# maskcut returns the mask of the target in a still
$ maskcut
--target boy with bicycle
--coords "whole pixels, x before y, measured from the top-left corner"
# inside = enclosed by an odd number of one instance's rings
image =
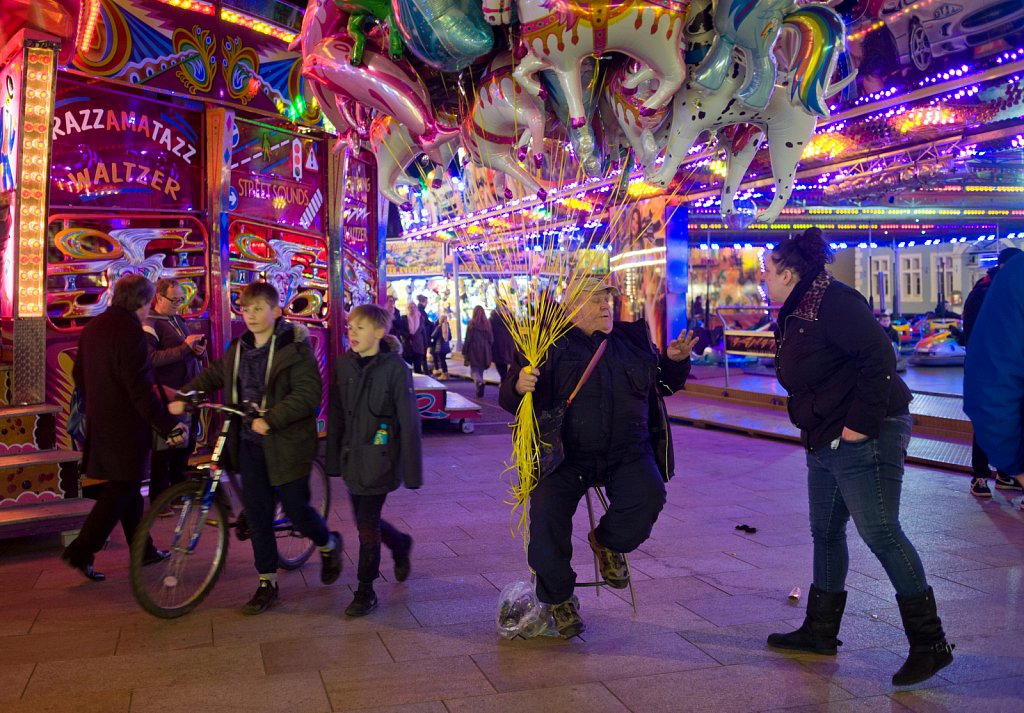
[[[322,379],[305,327],[283,320],[277,289],[265,282],[253,282],[241,291],[238,301],[248,331],[231,342],[225,354],[184,387],[182,391],[214,391],[225,388],[224,401],[230,404],[252,403],[258,405],[261,415],[250,423],[234,423],[220,465],[241,475],[242,499],[252,535],[253,551],[259,582],[255,593],[242,610],[245,614],[260,614],[278,601],[279,590],[276,578],[278,555],[274,530],[275,496],[296,528],[319,547],[322,555],[321,582],[331,584],[341,575],[341,534],[328,531],[325,521],[309,503],[309,473],[319,445],[316,418],[322,395]],[[185,402],[175,400],[168,406],[172,414],[184,413]]]
[[[400,582],[409,576],[412,538],[382,519],[381,514],[387,494],[403,483],[410,489],[420,488],[422,480],[421,439],[419,416],[411,371],[401,356],[401,346],[395,337],[385,338],[391,328],[392,314],[378,305],[366,304],[351,309],[347,320],[350,349],[336,361],[330,394],[326,471],[331,476],[343,476],[350,494],[359,535],[358,588],[344,614],[351,617],[365,616],[378,606],[372,583],[379,577],[382,541],[393,553],[395,579]]]

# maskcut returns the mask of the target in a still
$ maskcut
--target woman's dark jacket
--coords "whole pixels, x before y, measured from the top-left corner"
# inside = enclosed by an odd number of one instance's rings
[[[72,373],[76,385],[84,398],[86,418],[86,431],[83,456],[83,472],[92,478],[115,481],[141,481],[145,475],[151,449],[154,429],[166,437],[178,422],[168,411],[155,392],[152,370],[148,357],[145,334],[136,314],[121,307],[111,306],[88,323],[82,331]]]
[[[451,351],[450,343],[451,333],[449,326],[447,338],[445,338],[444,331],[445,324],[438,323],[434,328],[431,337],[431,349],[435,354],[443,356],[449,354]]]
[[[427,346],[429,339],[429,335],[427,331],[427,325],[421,316],[418,329],[413,332],[408,316],[402,316],[401,340],[407,357],[413,354],[425,355],[427,351]]]
[[[185,337],[189,335],[187,324],[179,315],[167,316],[152,313],[143,328],[146,333],[150,359],[153,367],[156,381],[162,386],[178,389],[196,377],[202,368],[200,360],[185,341]]]
[[[515,356],[515,345],[511,333],[505,320],[496,309],[490,317],[490,321],[493,337],[492,353],[494,364],[511,364]]]
[[[789,393],[788,409],[791,420],[801,431],[801,441],[810,451],[826,447],[841,435],[844,427],[877,439],[884,418],[907,413],[912,395],[897,373],[895,352],[883,328],[877,323],[864,297],[857,291],[836,280],[826,270],[815,276],[800,281],[780,311],[778,323],[776,365],[779,381]]]
[[[467,329],[467,336],[463,343],[462,352],[464,360],[468,362],[472,369],[483,371],[489,367],[492,361],[492,350],[493,336],[489,331],[477,328],[471,322]]]
[[[666,480],[674,474],[674,457],[668,418],[662,398],[683,387],[690,370],[690,359],[677,362],[659,354],[651,341],[646,321],[615,322],[609,335],[597,332],[591,338],[575,327],[552,346],[540,368],[534,398],[538,418],[564,404],[574,389],[601,341],[605,339],[610,343],[591,376],[567,410],[561,432],[550,436],[560,438],[567,460],[577,456],[599,456],[620,459],[653,451],[660,471]],[[519,353],[500,388],[499,402],[509,413],[515,413],[522,398],[514,389],[519,373],[527,363]],[[548,475],[555,467],[542,465],[541,477]]]
[[[422,483],[421,433],[419,416],[411,371],[403,359],[391,351],[386,343],[382,341],[380,353],[363,361],[351,349],[338,359],[335,366],[330,393],[330,412],[328,422],[326,468],[329,475],[343,477],[350,492],[359,495],[377,495],[394,491],[403,481],[409,489],[419,488]],[[383,423],[387,432],[387,443],[375,444],[375,436]]]
[[[318,434],[316,417],[322,398],[322,380],[319,366],[308,340],[308,332],[304,326],[279,320],[272,339],[269,372],[265,385],[265,419],[271,430],[261,438],[271,485],[278,486],[308,476],[318,449]],[[230,343],[225,354],[184,387],[183,391],[197,391],[212,392],[224,389],[223,399],[229,404],[239,404],[238,374],[242,345],[254,346],[254,335],[248,331]],[[222,467],[237,470],[241,423],[232,423],[225,454],[221,460]]]

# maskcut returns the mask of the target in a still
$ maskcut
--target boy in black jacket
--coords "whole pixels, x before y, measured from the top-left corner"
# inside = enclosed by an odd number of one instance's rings
[[[358,588],[345,614],[352,617],[364,616],[376,608],[378,601],[372,585],[379,575],[381,541],[393,552],[395,580],[403,581],[409,576],[412,538],[381,518],[382,509],[388,493],[398,488],[403,481],[409,489],[419,488],[422,480],[421,439],[419,417],[410,369],[400,355],[400,346],[394,338],[385,339],[391,326],[391,314],[377,305],[359,305],[348,314],[348,335],[350,350],[338,359],[331,388],[328,426],[327,471],[330,476],[343,476],[350,494],[359,535]]]
[[[265,282],[254,282],[243,288],[238,301],[248,331],[230,343],[226,353],[186,386],[185,391],[213,391],[224,389],[226,404],[249,402],[260,405],[261,415],[250,424],[234,423],[222,465],[241,474],[243,503],[251,531],[254,558],[259,580],[257,590],[241,612],[256,615],[276,604],[280,595],[276,577],[278,555],[273,523],[277,500],[295,527],[319,547],[322,558],[321,582],[329,585],[340,577],[342,541],[338,532],[329,532],[323,518],[309,503],[309,472],[318,447],[316,416],[323,392],[319,367],[308,341],[308,331],[300,325],[288,323],[282,316],[277,289]],[[184,412],[184,402],[172,401],[169,407],[173,414]]]

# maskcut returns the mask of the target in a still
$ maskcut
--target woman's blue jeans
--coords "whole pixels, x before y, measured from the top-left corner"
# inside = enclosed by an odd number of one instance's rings
[[[928,587],[920,557],[900,526],[899,514],[904,462],[911,435],[911,415],[885,418],[878,437],[854,443],[840,441],[836,447],[807,452],[810,523],[814,547],[813,576],[815,588],[830,592],[844,591],[849,565],[846,531],[847,522],[852,518],[859,534],[881,563],[898,594],[908,596],[923,594]]]

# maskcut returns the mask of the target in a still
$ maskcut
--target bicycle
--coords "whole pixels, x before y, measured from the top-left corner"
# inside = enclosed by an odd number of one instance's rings
[[[144,610],[159,618],[177,618],[191,611],[210,594],[225,566],[229,545],[229,530],[239,524],[230,520],[231,498],[219,485],[231,482],[219,465],[232,420],[225,419],[214,445],[211,460],[198,479],[183,482],[164,491],[143,518],[132,542],[130,568],[133,595]],[[283,569],[296,569],[310,557],[316,545],[296,531],[278,503],[274,521],[274,530],[278,540],[279,562]],[[188,410],[204,409],[238,417],[249,423],[260,414],[253,404],[243,404],[241,408],[202,401],[198,394],[179,394],[186,397]],[[322,465],[314,460],[310,480],[311,504],[326,518],[330,497],[329,482]],[[157,548],[167,548],[170,554],[165,561],[142,567],[148,536]],[[159,513],[171,506],[177,514],[171,518],[160,518]]]

